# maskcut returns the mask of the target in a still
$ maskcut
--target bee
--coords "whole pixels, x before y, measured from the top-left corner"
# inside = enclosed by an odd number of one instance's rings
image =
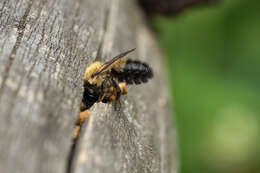
[[[146,83],[149,79],[153,77],[153,73],[151,68],[145,63],[141,62],[137,60],[132,60],[124,57],[131,52],[135,51],[135,48],[124,52],[116,56],[107,62],[103,64],[101,62],[97,61],[93,63],[88,67],[86,69],[84,76],[84,91],[80,110],[81,112],[86,110],[96,103],[100,102],[105,103],[115,103],[115,110],[119,102],[120,105],[120,99],[121,95],[127,94],[126,85]]]

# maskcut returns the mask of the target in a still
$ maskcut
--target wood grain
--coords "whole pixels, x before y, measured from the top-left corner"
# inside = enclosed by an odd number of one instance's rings
[[[31,0],[2,0],[0,4],[0,137],[0,172],[52,173],[69,172],[119,172],[170,172],[176,169],[172,149],[174,145],[167,94],[160,61],[161,55],[155,40],[142,19],[142,15],[134,1],[106,0],[93,1],[89,0],[41,0],[37,1]],[[105,61],[111,56],[133,47],[137,47],[137,51],[132,55],[150,63],[154,69],[155,77],[149,84],[142,86],[130,86],[129,95],[123,98],[121,112],[114,112],[111,105],[97,104],[91,109],[91,115],[89,121],[84,126],[80,139],[73,157],[73,170],[67,170],[69,164],[68,159],[71,150],[73,127],[76,120],[83,91],[82,84],[82,76],[87,65],[95,60]]]

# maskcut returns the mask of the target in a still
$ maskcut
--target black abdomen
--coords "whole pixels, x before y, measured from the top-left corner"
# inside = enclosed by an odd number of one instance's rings
[[[139,62],[141,61],[136,61],[129,59],[126,62],[126,63],[122,72],[119,72],[113,69],[112,70],[112,75],[116,77],[121,82],[126,82],[126,84],[134,84],[132,83],[139,84],[144,83],[148,81],[148,79],[153,77],[153,73],[151,68],[145,63]]]

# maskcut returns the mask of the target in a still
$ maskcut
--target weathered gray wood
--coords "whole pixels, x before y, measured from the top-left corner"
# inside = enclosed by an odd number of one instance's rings
[[[129,1],[113,0],[111,4],[108,23],[105,38],[103,45],[105,54],[114,55],[123,50],[137,47],[137,51],[128,56],[150,63],[154,71],[154,79],[143,85],[133,86],[128,87],[130,93],[126,96],[122,96],[122,103],[120,111],[114,111],[112,106],[101,104],[95,105],[91,110],[91,114],[82,136],[77,152],[77,158],[74,162],[74,173],[83,173],[87,172],[96,173],[101,173],[105,172],[114,173],[120,173],[124,172],[131,173],[145,173],[150,172],[163,173],[176,172],[176,161],[173,155],[173,132],[171,127],[172,123],[171,120],[165,79],[162,64],[161,66],[162,57],[152,33],[148,29],[140,12],[134,1]]]
[[[41,0],[37,1],[31,0],[1,0],[0,5],[0,112],[0,172],[24,172],[28,173],[45,172],[54,172],[56,173],[65,172],[67,165],[67,161],[71,146],[71,142],[73,131],[73,125],[76,120],[82,93],[82,77],[84,69],[87,63],[93,61],[96,53],[101,42],[104,25],[105,16],[104,12],[106,7],[105,0],[99,0],[99,2],[82,0],[77,1],[65,0]]]
[[[29,173],[40,172],[53,172],[58,173],[67,171],[73,131],[73,126],[76,120],[82,94],[82,77],[85,67],[96,59],[96,55],[102,60],[108,59],[110,55],[114,55],[129,48],[137,47],[137,51],[132,55],[150,63],[154,69],[155,77],[149,84],[142,86],[132,86],[129,90],[129,95],[123,98],[121,112],[114,112],[109,105],[97,104],[91,110],[91,116],[81,135],[82,139],[78,146],[78,150],[75,154],[74,165],[76,172],[123,172],[170,172],[176,168],[174,164],[172,150],[172,133],[167,100],[167,95],[161,67],[159,63],[161,55],[151,34],[147,29],[142,18],[133,1],[107,0],[100,0],[96,1],[90,0],[1,0],[0,5],[0,154],[0,172],[24,172]]]

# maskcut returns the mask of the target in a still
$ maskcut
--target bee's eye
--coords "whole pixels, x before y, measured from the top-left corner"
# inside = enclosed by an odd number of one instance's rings
[[[96,73],[93,73],[91,76],[91,78],[94,78],[96,75]]]
[[[93,78],[97,76],[98,74],[98,72],[94,72],[91,76],[91,78]]]

